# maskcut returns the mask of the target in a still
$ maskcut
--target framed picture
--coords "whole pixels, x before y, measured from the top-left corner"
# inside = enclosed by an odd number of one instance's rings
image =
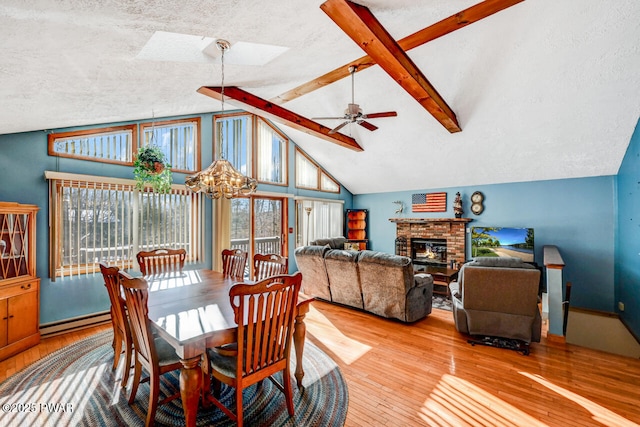
[[[344,249],[347,250],[352,250],[356,251],[360,250],[360,244],[356,242],[345,242],[344,245]]]

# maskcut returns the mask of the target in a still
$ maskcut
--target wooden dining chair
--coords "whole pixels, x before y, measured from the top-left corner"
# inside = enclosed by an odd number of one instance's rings
[[[248,254],[248,253],[239,249],[224,249],[222,252],[223,274],[234,277],[240,278],[244,277]]]
[[[136,258],[140,268],[141,273],[145,276],[174,272],[182,272],[185,262],[187,253],[185,249],[168,249],[162,248],[149,251],[141,251],[137,253]]]
[[[284,393],[288,412],[291,417],[294,413],[290,368],[290,360],[292,340],[298,295],[302,280],[302,274],[298,272],[293,275],[283,275],[273,276],[253,284],[241,283],[234,285],[228,293],[238,327],[235,342],[231,343],[232,351],[218,348],[207,349],[208,372],[213,383],[214,393],[207,395],[207,400],[218,407],[241,427],[243,423],[243,389],[268,378]],[[235,413],[219,401],[221,382],[235,388]],[[282,371],[282,385],[272,376]]]
[[[284,274],[288,274],[288,258],[277,254],[255,254],[253,258],[254,274],[253,280],[258,281],[271,276]]]
[[[134,373],[131,391],[129,398],[129,405],[134,402],[139,383],[149,381],[150,385],[149,401],[145,426],[150,426],[154,424],[157,406],[163,404],[180,397],[180,391],[159,401],[160,378],[163,374],[179,369],[183,366],[173,347],[161,338],[153,336],[148,315],[148,282],[143,278],[134,278],[124,272],[119,271],[119,280],[123,290],[130,321],[133,346],[135,353],[135,362]],[[141,380],[142,367],[146,370],[150,377]]]
[[[100,261],[99,266],[104,279],[104,283],[108,293],[111,305],[110,311],[113,330],[113,339],[112,346],[114,349],[114,360],[112,370],[116,369],[119,363],[121,355],[124,353],[124,362],[123,375],[121,385],[126,388],[132,364],[132,360],[133,344],[128,317],[126,309],[126,303],[120,291],[119,277],[118,279],[119,268],[115,266],[111,267]]]

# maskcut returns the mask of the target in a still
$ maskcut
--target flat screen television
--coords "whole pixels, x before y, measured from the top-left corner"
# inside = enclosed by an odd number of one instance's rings
[[[534,232],[533,228],[482,227],[472,227],[471,232],[472,236],[471,238],[472,248],[471,257],[495,257],[506,256],[517,257],[521,259],[525,262],[534,262]]]

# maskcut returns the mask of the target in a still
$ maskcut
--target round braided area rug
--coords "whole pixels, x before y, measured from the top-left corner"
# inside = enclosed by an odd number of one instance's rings
[[[111,331],[105,331],[52,353],[4,381],[0,386],[0,425],[5,426],[144,426],[149,396],[149,383],[140,383],[135,402],[130,406],[127,402],[129,389],[120,388],[123,361],[117,371],[112,371],[113,355]],[[336,363],[311,342],[306,340],[303,361],[305,373],[302,391],[293,383],[295,415],[291,418],[286,409],[284,394],[269,380],[263,381],[262,386],[252,385],[243,391],[244,423],[248,426],[344,426],[348,404],[347,387]],[[177,399],[158,407],[155,420],[157,426],[185,426],[181,400]],[[236,425],[217,408],[213,406],[209,408],[198,408],[197,426],[232,426]],[[161,382],[161,396],[171,394],[179,388],[179,371],[163,375]],[[232,388],[222,386],[222,402],[236,411]],[[295,372],[295,360],[291,370]]]

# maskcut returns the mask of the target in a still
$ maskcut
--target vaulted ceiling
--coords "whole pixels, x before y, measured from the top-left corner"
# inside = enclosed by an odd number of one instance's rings
[[[403,77],[393,77],[378,64],[355,73],[355,101],[366,113],[396,111],[398,116],[367,120],[379,129],[372,131],[352,123],[339,130],[364,149],[356,152],[293,126],[280,125],[281,129],[354,194],[607,175],[616,174],[640,114],[640,3],[636,0],[526,0],[403,53],[451,108],[461,132],[450,132],[400,84]],[[262,99],[275,101],[289,91],[367,54],[321,7],[322,0],[218,0],[214,1],[130,0],[95,2],[84,0],[3,0],[0,7],[0,134],[219,111],[220,101],[197,92],[201,86],[221,86],[220,57],[197,52],[195,57],[179,39],[164,40],[150,58],[141,54],[156,31],[191,35],[190,41],[223,38],[232,43],[225,65],[225,85],[235,86]],[[475,0],[359,0],[355,3],[365,6],[395,42],[482,2]],[[304,118],[342,116],[353,95],[349,76],[280,104],[284,108]],[[241,42],[282,46],[273,59],[261,60],[262,48],[243,62],[230,54]],[[315,120],[331,130],[340,120]],[[234,109],[234,101],[228,98],[224,109]]]

